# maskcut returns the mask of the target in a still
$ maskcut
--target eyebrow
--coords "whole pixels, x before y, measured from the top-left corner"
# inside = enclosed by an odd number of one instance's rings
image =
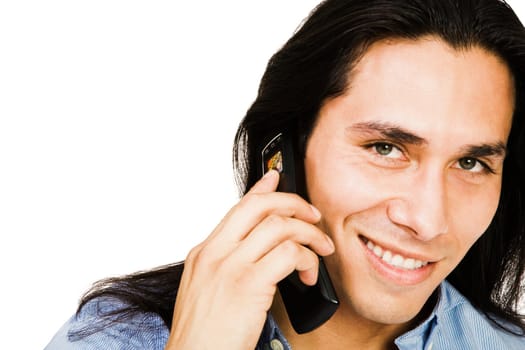
[[[507,150],[505,144],[502,142],[498,142],[496,143],[487,143],[479,145],[467,145],[462,148],[463,153],[468,157],[476,158],[485,157],[505,157]]]
[[[421,137],[403,128],[396,125],[390,123],[380,122],[375,121],[373,122],[360,122],[352,125],[346,129],[350,129],[355,130],[359,132],[363,132],[373,134],[379,133],[385,138],[401,143],[405,143],[409,144],[418,145],[428,144],[428,141]]]
[[[354,130],[363,133],[375,134],[379,133],[382,137],[396,142],[415,145],[427,145],[429,141],[401,127],[391,123],[376,121],[370,122],[362,122],[356,123],[348,127],[346,130]],[[475,144],[463,146],[460,151],[466,157],[478,158],[483,157],[505,157],[507,150],[504,142],[496,142],[494,143],[484,143],[477,145]]]

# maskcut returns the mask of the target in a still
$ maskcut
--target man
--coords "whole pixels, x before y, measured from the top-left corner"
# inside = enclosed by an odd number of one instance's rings
[[[235,160],[246,195],[225,217],[207,239],[191,251],[184,264],[108,282],[85,297],[78,314],[56,337],[53,345],[138,348],[150,344],[171,349],[522,349],[525,345],[523,320],[516,311],[525,259],[524,188],[524,132],[525,30],[508,6],[498,0],[456,1],[451,0],[375,1],[329,0],[322,3],[283,48],[270,61],[257,97],[240,126],[236,140]],[[340,305],[330,319],[310,332],[299,334],[292,329],[276,285],[296,269],[303,284],[314,285],[318,278],[319,254],[323,257]],[[293,128],[298,157],[304,163],[305,197],[276,191],[280,175],[272,170],[259,180],[260,150],[266,135]],[[165,312],[174,306],[165,300],[176,300],[173,313]],[[94,329],[79,337],[82,327]]]

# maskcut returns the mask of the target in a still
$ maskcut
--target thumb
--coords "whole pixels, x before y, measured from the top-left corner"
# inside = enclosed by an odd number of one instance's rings
[[[270,169],[261,179],[257,181],[254,185],[249,191],[248,193],[264,193],[276,191],[279,181],[280,175],[278,171],[274,169]]]

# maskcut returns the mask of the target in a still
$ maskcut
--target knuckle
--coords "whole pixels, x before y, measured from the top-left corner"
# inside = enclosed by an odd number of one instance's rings
[[[199,258],[197,257],[199,256],[202,249],[202,245],[200,244],[191,249],[187,255],[185,260],[189,263],[192,263]]]
[[[287,240],[282,243],[281,242],[280,248],[283,254],[287,256],[294,257],[298,256],[300,252],[300,248],[295,242],[288,240]]]
[[[278,230],[282,229],[286,222],[286,220],[282,217],[278,215],[274,214],[269,214],[265,219],[265,224],[269,226],[273,229]]]
[[[212,250],[209,245],[201,244],[191,249],[186,259],[194,266],[208,266],[214,264],[214,253],[210,250]]]
[[[305,199],[296,193],[290,193],[290,195],[293,199],[295,201],[299,203],[306,203]]]
[[[239,201],[238,205],[241,207],[250,207],[255,206],[260,202],[262,195],[257,193],[248,193]]]
[[[317,266],[319,263],[319,258],[317,254],[309,249],[307,249],[308,257],[308,258],[311,262],[312,266]]]
[[[306,200],[296,193],[287,193],[287,195],[289,199],[289,205],[291,210],[297,211],[308,205],[308,201],[307,203]]]

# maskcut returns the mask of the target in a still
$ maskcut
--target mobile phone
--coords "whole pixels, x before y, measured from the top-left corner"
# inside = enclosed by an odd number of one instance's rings
[[[278,288],[285,306],[288,316],[293,327],[298,334],[306,333],[318,327],[328,320],[337,309],[339,302],[323,260],[319,256],[319,271],[317,283],[313,286],[307,286],[301,282],[296,271],[278,283]],[[291,131],[283,131],[266,138],[261,149],[261,176],[271,169],[276,170],[281,174],[277,191],[296,193],[307,200],[304,170],[304,162],[298,151],[298,140]]]

